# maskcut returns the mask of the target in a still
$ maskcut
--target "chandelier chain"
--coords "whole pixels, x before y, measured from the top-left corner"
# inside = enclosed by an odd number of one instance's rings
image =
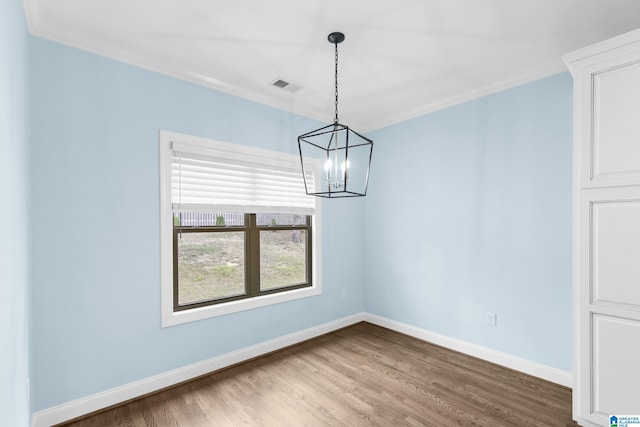
[[[335,113],[334,124],[337,124],[339,122],[338,115],[338,43],[335,43]]]

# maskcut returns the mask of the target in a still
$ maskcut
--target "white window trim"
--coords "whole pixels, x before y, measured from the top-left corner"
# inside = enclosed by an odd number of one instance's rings
[[[303,288],[207,306],[173,312],[173,217],[171,201],[171,168],[173,144],[180,144],[181,147],[188,146],[201,153],[209,152],[213,150],[219,152],[223,151],[232,156],[255,159],[268,158],[272,160],[275,158],[284,165],[300,165],[299,157],[290,154],[261,149],[178,133],[160,130],[159,137],[160,202],[161,300],[162,327],[166,327],[266,306],[322,294],[321,261],[322,246],[321,241],[321,202],[316,200],[315,214],[312,218],[312,287]]]

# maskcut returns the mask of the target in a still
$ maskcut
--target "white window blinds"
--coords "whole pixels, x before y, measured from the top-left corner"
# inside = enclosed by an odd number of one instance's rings
[[[172,149],[171,200],[174,212],[233,212],[256,213],[290,213],[311,215],[315,213],[315,198],[306,194],[300,165],[294,156],[225,143],[213,147],[173,142]]]

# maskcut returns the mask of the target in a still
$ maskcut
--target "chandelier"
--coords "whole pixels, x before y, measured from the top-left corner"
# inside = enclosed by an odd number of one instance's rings
[[[373,141],[365,137],[339,122],[338,111],[338,46],[345,38],[344,33],[334,32],[328,35],[328,41],[335,45],[335,114],[333,123],[298,136],[298,143],[306,192],[308,195],[329,198],[366,196],[373,145]],[[322,166],[318,167],[318,158]]]

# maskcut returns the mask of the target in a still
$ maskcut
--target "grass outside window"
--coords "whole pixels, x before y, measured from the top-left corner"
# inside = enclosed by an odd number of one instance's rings
[[[207,220],[197,220],[175,213],[174,218],[174,310],[177,311],[311,286],[311,217],[304,215],[262,214],[234,214],[206,214]]]

